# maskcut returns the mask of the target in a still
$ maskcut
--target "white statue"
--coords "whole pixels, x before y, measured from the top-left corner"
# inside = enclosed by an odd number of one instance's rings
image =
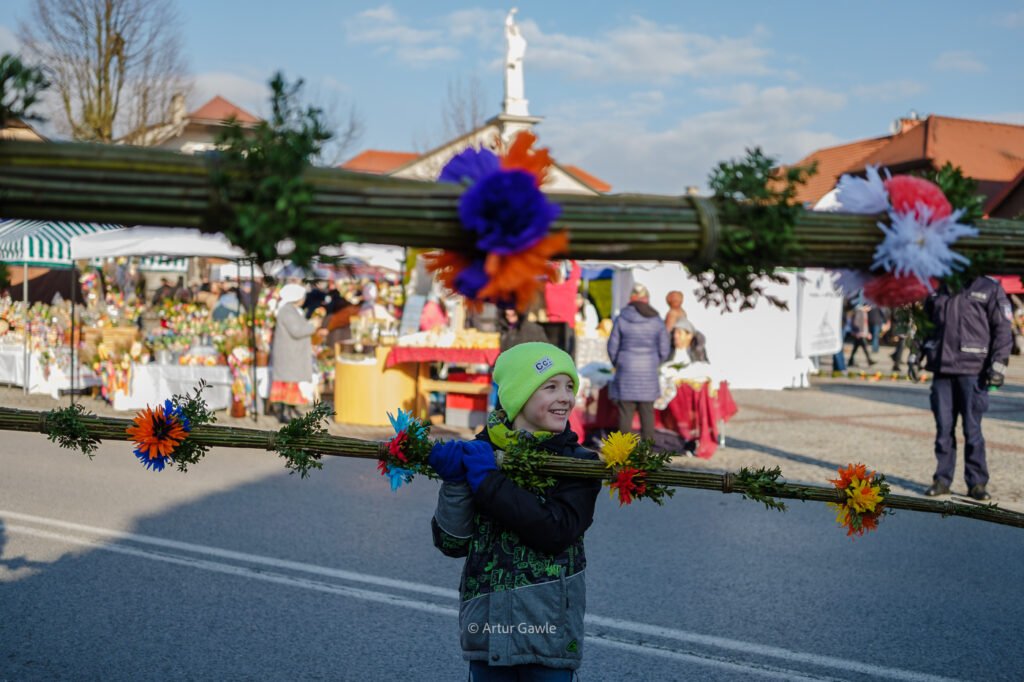
[[[507,42],[507,55],[506,60],[504,113],[519,116],[528,116],[527,103],[524,92],[523,59],[526,49],[526,41],[514,20],[518,8],[512,8],[507,15],[505,22],[505,34]]]

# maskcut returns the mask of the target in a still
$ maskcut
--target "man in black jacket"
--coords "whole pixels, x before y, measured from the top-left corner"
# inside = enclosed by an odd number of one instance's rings
[[[988,407],[988,387],[1002,387],[1012,344],[1012,312],[1008,298],[997,281],[987,277],[978,277],[957,294],[950,293],[945,285],[927,299],[925,309],[935,326],[933,334],[924,345],[928,369],[934,373],[930,402],[936,425],[935,453],[937,465],[932,484],[924,493],[929,496],[949,494],[956,467],[956,446],[955,431],[957,416],[963,419],[965,476],[969,496],[983,502],[991,497],[986,488],[989,479],[981,424],[982,416]]]

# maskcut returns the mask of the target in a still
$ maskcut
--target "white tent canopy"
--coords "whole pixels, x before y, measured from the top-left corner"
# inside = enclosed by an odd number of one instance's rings
[[[701,284],[680,263],[581,261],[582,267],[613,268],[613,315],[627,304],[633,282],[644,284],[650,292],[650,303],[663,317],[667,313],[666,294],[676,289],[685,295],[684,308],[690,321],[705,335],[711,363],[733,388],[773,390],[807,386],[812,366],[809,356],[823,354],[823,350],[813,351],[810,341],[822,334],[820,327],[828,325],[831,339],[841,339],[842,297],[834,296],[812,306],[803,294],[801,279],[822,279],[824,271],[811,269],[799,273],[785,272],[786,284],[763,282],[768,293],[788,303],[788,310],[780,310],[762,298],[752,309],[728,312],[716,307],[708,308],[698,301],[696,294]],[[831,277],[822,285],[831,292]],[[826,353],[830,354],[837,349],[829,347]]]
[[[212,257],[234,260],[247,257],[245,252],[232,244],[222,234],[207,234],[194,229],[139,226],[78,236],[71,239],[71,255],[73,259],[106,258],[124,256],[205,257]]]

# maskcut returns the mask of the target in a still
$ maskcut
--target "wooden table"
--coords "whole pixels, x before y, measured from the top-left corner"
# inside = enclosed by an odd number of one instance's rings
[[[390,349],[385,366],[390,367],[404,363],[417,363],[415,415],[421,418],[428,417],[430,397],[431,392],[455,393],[470,395],[487,395],[491,389],[490,384],[432,379],[430,375],[430,364],[436,362],[444,362],[458,365],[485,364],[492,367],[500,352],[496,349],[419,347],[397,346]]]

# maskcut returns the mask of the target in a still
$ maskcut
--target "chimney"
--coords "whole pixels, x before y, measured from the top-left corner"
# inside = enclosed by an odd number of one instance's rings
[[[181,124],[186,118],[185,98],[183,93],[175,93],[172,97],[171,106],[172,124],[177,125]]]
[[[922,120],[916,110],[911,110],[907,116],[903,117],[898,120],[899,125],[898,134],[903,134],[920,124]]]

